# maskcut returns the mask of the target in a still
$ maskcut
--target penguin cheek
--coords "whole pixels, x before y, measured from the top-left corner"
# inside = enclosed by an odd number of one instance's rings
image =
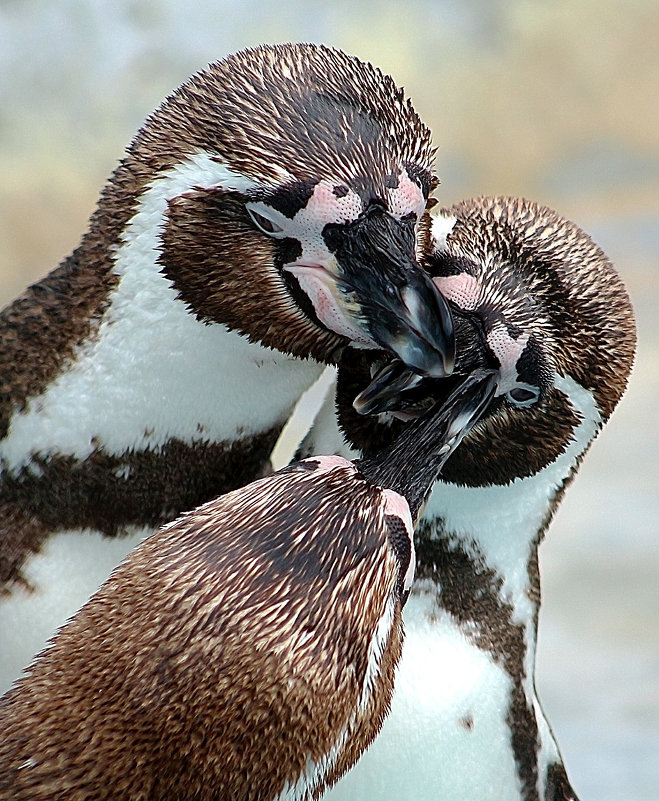
[[[518,478],[525,478],[535,474],[555,461],[564,451],[566,442],[570,441],[579,420],[570,403],[560,391],[552,387],[535,407],[513,408],[501,398],[495,399],[489,414],[463,441],[446,463],[442,471],[442,478],[447,482],[468,486],[506,485]]]
[[[160,253],[158,259],[163,274],[170,282],[178,297],[197,318],[209,322],[233,322],[233,305],[257,304],[256,287],[262,292],[263,281],[254,281],[255,275],[272,278],[274,251],[272,243],[268,238],[253,229],[241,203],[223,193],[220,203],[216,193],[199,190],[169,200],[165,226],[160,238]]]
[[[348,297],[341,297],[342,293],[333,275],[320,264],[306,264],[298,262],[284,267],[284,271],[292,274],[296,280],[300,292],[306,297],[314,312],[314,317],[327,329],[355,343],[374,348],[378,346],[352,320],[361,320],[361,311],[356,303],[349,303]]]

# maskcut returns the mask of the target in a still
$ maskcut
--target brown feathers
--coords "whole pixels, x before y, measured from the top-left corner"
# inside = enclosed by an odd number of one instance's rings
[[[350,464],[319,475],[312,462],[281,471],[190,512],[145,541],[64,629],[5,698],[0,709],[0,799],[8,799],[207,799],[274,798],[286,787],[300,782],[300,799],[316,797],[326,781],[346,771],[377,732],[388,708],[401,642],[400,600],[396,592],[399,565],[389,543],[383,492],[365,482]],[[384,656],[378,656],[378,629]]]
[[[21,568],[29,552],[36,552],[50,532],[59,528],[93,529],[110,536],[121,536],[132,526],[159,526],[211,497],[246,484],[255,477],[270,470],[269,457],[280,431],[280,426],[233,442],[211,442],[200,440],[189,444],[173,438],[159,448],[127,452],[116,456],[97,449],[85,460],[66,455],[32,459],[33,468],[3,475],[0,521],[2,544],[0,551],[0,583],[10,590],[15,583],[27,586]]]
[[[76,252],[0,314],[0,439],[8,435],[13,416],[26,410],[85,350],[88,359],[103,323],[114,324],[107,312],[121,278],[115,259],[148,188],[164,174],[202,153],[239,179],[249,179],[273,188],[330,177],[372,197],[381,197],[388,179],[405,167],[428,182],[433,154],[429,132],[392,80],[370,65],[338,51],[316,45],[281,45],[244,51],[208,67],[177,89],[145,123],[103,191],[87,232]],[[247,217],[244,196],[205,185],[189,187],[168,199],[163,219],[151,207],[146,225],[154,226],[154,241],[142,246],[154,286],[169,280],[192,315],[204,324],[219,323],[278,351],[331,363],[347,341],[317,324],[311,309],[299,307],[276,269],[273,242],[256,230]],[[48,533],[70,524],[114,534],[126,525],[162,522],[214,495],[255,478],[267,454],[263,441],[271,445],[278,432],[259,432],[257,449],[250,454],[251,440],[243,443],[246,462],[237,470],[218,463],[217,452],[228,444],[210,442],[211,458],[194,460],[166,450],[141,455],[151,466],[139,474],[149,480],[149,492],[116,474],[117,462],[131,462],[134,443],[126,433],[126,453],[113,459],[96,453],[83,463],[55,451],[48,465],[28,440],[24,467],[2,465],[0,515],[0,580],[17,581],[26,551],[37,550]],[[132,299],[136,305],[149,302],[148,291]],[[173,493],[165,487],[183,473]],[[126,358],[130,361],[132,342],[125,342]],[[7,535],[1,526],[13,526]]]
[[[171,280],[181,299],[199,319],[208,322],[220,320],[231,329],[239,332],[251,340],[296,356],[311,357],[324,362],[330,361],[343,340],[335,334],[314,323],[301,311],[273,266],[276,256],[274,242],[255,230],[248,217],[243,200],[235,193],[199,190],[174,199],[169,205],[160,258],[164,275]]]
[[[131,155],[155,170],[162,170],[191,153],[203,150],[217,155],[219,161],[230,163],[235,171],[276,184],[288,180],[302,181],[330,177],[353,186],[356,175],[364,180],[383,180],[409,162],[430,171],[434,155],[429,131],[391,78],[369,64],[331,48],[307,44],[283,44],[242,51],[191,77],[151,116],[131,147]],[[191,110],[194,114],[194,125],[190,124]]]

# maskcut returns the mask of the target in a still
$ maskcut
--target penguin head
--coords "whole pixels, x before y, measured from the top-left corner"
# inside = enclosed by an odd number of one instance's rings
[[[404,417],[414,416],[449,396],[466,376],[479,371],[495,371],[496,385],[486,410],[442,468],[442,480],[460,485],[475,486],[503,485],[537,473],[558,461],[568,450],[572,473],[588,446],[612,412],[625,389],[635,350],[635,325],[630,301],[621,281],[605,254],[581,229],[552,210],[523,199],[496,197],[464,201],[434,214],[427,232],[427,270],[450,305],[455,324],[456,366],[452,377],[433,381],[416,377],[401,366],[387,365],[355,403],[361,412],[391,412]]]
[[[452,323],[445,301],[416,261],[417,234],[435,178],[430,170],[434,154],[429,131],[392,80],[370,65],[324,46],[300,45],[259,46],[213,64],[181,85],[143,125],[114,179],[114,187],[137,184],[136,195],[161,183],[167,200],[160,227],[159,265],[179,297],[202,323],[220,322],[261,343],[287,353],[327,361],[350,340],[365,348],[385,348],[421,375],[447,375],[453,367]]]

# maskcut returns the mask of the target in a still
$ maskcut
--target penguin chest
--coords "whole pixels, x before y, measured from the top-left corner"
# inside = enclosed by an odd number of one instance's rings
[[[97,340],[83,344],[76,358],[40,395],[31,399],[23,411],[13,416],[7,437],[0,445],[0,468],[12,478],[3,489],[1,514],[18,530],[12,509],[24,510],[19,516],[24,528],[26,560],[19,572],[30,588],[29,592],[14,582],[8,595],[0,600],[0,690],[5,689],[54,632],[88,598],[139,540],[164,522],[212,497],[251,481],[262,471],[275,441],[301,394],[314,382],[324,367],[311,360],[295,359],[259,345],[220,325],[203,326],[185,314],[164,328],[142,325],[138,330],[122,317],[100,330]],[[46,526],[37,537],[38,553],[30,553],[30,526]]]
[[[29,463],[32,455],[64,454],[85,460],[94,450],[102,450],[107,454],[120,455],[130,450],[159,449],[172,439],[185,442],[233,442],[283,425],[302,392],[316,380],[324,367],[311,360],[295,359],[255,343],[221,325],[204,326],[185,314],[170,315],[175,319],[164,330],[144,324],[136,330],[135,321],[121,318],[102,327],[97,340],[83,344],[75,360],[38,396],[29,400],[25,410],[13,416],[7,437],[0,445],[3,469],[16,470]]]
[[[354,768],[327,794],[333,801],[368,798],[416,801],[423,799],[444,799],[452,801],[520,801],[524,798],[511,740],[512,733],[508,720],[513,685],[507,672],[488,652],[477,647],[449,615],[437,607],[431,594],[416,590],[409,599],[404,610],[405,638],[402,657],[397,673],[392,709],[378,737]]]

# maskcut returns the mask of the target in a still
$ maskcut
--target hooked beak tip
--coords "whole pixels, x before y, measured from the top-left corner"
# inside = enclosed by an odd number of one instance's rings
[[[419,375],[431,378],[442,378],[452,374],[455,364],[455,335],[452,315],[446,301],[430,278],[424,273],[420,271],[410,278],[410,284],[405,287],[401,293],[404,311],[398,324],[401,329],[397,337],[387,340],[386,331],[382,334],[383,344],[395,353],[402,362]]]

